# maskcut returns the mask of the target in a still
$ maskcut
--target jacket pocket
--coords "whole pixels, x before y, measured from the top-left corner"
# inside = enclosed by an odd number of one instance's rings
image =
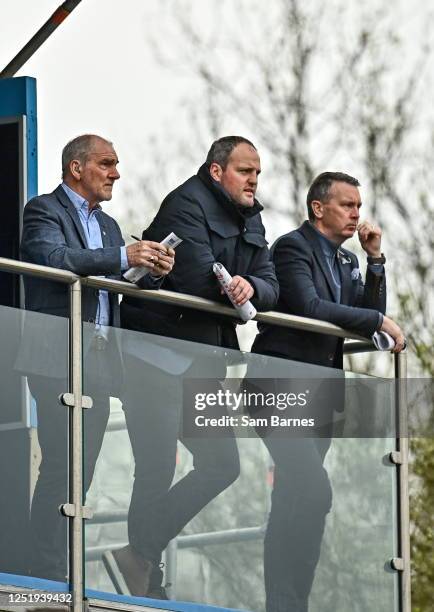
[[[225,239],[238,236],[241,232],[240,228],[234,223],[227,220],[225,222],[219,219],[207,218],[206,222],[209,228],[212,232],[216,234],[220,237]]]
[[[242,234],[242,237],[245,242],[252,245],[257,247],[260,248],[267,246],[268,244],[267,240],[265,238],[262,234],[255,232],[249,232],[248,230]]]

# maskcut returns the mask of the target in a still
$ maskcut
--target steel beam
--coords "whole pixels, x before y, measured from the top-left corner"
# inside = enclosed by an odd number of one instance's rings
[[[394,360],[396,384],[396,412],[398,424],[398,430],[397,449],[400,455],[401,463],[397,465],[398,473],[399,508],[399,553],[402,563],[400,573],[401,589],[401,606],[402,612],[411,612],[411,575],[410,558],[411,554],[410,543],[410,519],[409,496],[409,471],[408,466],[409,450],[406,379],[407,375],[407,358],[406,351],[394,355]]]
[[[82,402],[82,334],[81,281],[77,280],[69,286],[70,304],[69,333],[69,391],[74,397],[74,405],[69,408],[69,438],[70,458],[69,481],[69,501],[74,507],[74,514],[68,517],[70,538],[70,579],[72,595],[72,612],[84,612],[84,552],[83,548],[84,538],[83,509],[83,441]]]
[[[0,78],[8,78],[13,77],[20,68],[26,63],[45,41],[69,15],[82,0],[66,0],[63,4],[59,6],[53,14],[0,73]]]

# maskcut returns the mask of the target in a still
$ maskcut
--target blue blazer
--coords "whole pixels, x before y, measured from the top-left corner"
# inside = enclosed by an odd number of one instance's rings
[[[121,272],[120,247],[124,244],[120,229],[115,220],[101,210],[97,214],[97,219],[101,229],[103,248],[92,250],[87,247],[86,238],[77,211],[60,185],[52,193],[38,196],[29,201],[24,209],[22,238],[20,248],[21,260],[33,263],[68,270],[82,276],[93,275],[102,275],[119,280]],[[26,309],[56,315],[69,316],[68,285],[28,276],[24,280]],[[98,305],[98,291],[92,288],[83,287],[82,314],[84,321],[94,322]],[[109,293],[112,319],[111,325],[119,326],[119,308],[117,296]]]
[[[368,267],[365,285],[362,280],[356,255],[341,247],[343,255],[339,264],[341,277],[341,298],[338,304],[335,293],[334,284],[316,232],[307,220],[298,229],[279,238],[273,246],[271,251],[280,288],[280,295],[276,311],[327,321],[366,337],[371,337],[378,325],[379,312],[386,313],[386,281],[384,272],[374,274]],[[252,347],[252,352],[275,355],[294,360],[332,367],[342,367],[343,357],[343,340],[337,337],[258,323],[259,332]]]
[[[29,201],[24,209],[22,238],[20,248],[21,260],[33,263],[68,270],[82,276],[91,275],[120,279],[121,273],[121,263],[120,248],[124,243],[119,226],[115,220],[102,211],[98,211],[97,217],[101,230],[103,248],[89,250],[77,211],[60,185],[52,193],[38,196]],[[23,337],[15,368],[26,373],[64,377],[67,373],[68,353],[68,328],[69,302],[68,285],[36,277],[24,276],[25,304],[27,311],[24,326]],[[88,287],[82,287],[83,346],[84,352],[88,350],[93,334],[98,304],[98,290]],[[119,327],[119,302],[117,294],[109,293],[111,318],[110,325]],[[157,288],[161,282],[144,277],[143,288]]]

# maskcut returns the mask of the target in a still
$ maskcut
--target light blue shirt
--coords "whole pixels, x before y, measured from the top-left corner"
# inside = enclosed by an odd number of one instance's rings
[[[102,210],[99,204],[90,211],[87,200],[73,190],[64,183],[62,183],[62,187],[74,206],[77,212],[86,237],[87,245],[89,249],[94,249],[103,248],[103,245],[100,226],[97,219],[98,212]],[[101,332],[105,335],[103,328],[110,325],[110,306],[108,292],[100,289],[99,294],[99,301],[95,320],[96,326],[96,330]],[[120,246],[121,262],[121,271],[128,269],[128,263],[125,246]]]

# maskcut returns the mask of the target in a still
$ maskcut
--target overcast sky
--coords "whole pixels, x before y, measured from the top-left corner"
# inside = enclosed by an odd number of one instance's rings
[[[38,103],[39,194],[53,190],[60,180],[60,151],[68,140],[81,133],[90,132],[100,134],[114,141],[120,160],[121,181],[116,187],[112,203],[103,205],[108,212],[120,220],[136,194],[130,190],[141,169],[153,154],[149,142],[151,135],[175,134],[178,129],[186,132],[185,117],[179,113],[179,101],[184,97],[198,98],[198,116],[202,112],[198,83],[179,70],[175,60],[170,71],[158,65],[150,49],[149,34],[156,34],[160,47],[175,49],[180,42],[174,41],[170,20],[174,4],[156,0],[83,0],[71,14],[15,76],[31,76],[37,79]],[[0,67],[3,68],[57,8],[61,0],[3,0],[0,4]],[[195,6],[194,28],[202,30],[207,26],[208,7],[215,6],[214,0],[198,0]],[[396,19],[408,37],[414,39],[415,12],[408,8],[405,18]],[[186,176],[181,176],[175,180],[187,178],[204,159],[206,151],[193,149],[193,165]],[[245,133],[244,127],[239,127],[236,121],[228,124],[227,129],[234,133],[240,132],[257,142],[256,134]],[[268,185],[267,176],[268,159],[261,149],[264,172],[258,192],[260,200],[262,185]],[[348,165],[352,153],[348,150],[345,169],[359,176],[357,170]],[[141,197],[133,206],[143,210],[147,204]],[[282,229],[267,227],[272,239]],[[238,5],[228,2],[224,8],[227,19],[229,9]],[[404,2],[396,0],[394,11]],[[176,185],[164,185],[165,192]],[[225,67],[230,68],[230,60]]]
[[[121,181],[108,210],[114,213],[127,177],[137,173],[137,152],[148,135],[173,112],[177,97],[188,84],[163,71],[157,66],[145,41],[146,29],[154,22],[159,0],[83,0],[79,5],[15,76],[34,76],[37,80],[38,105],[39,193],[50,191],[59,183],[61,149],[69,139],[81,133],[91,132],[103,135],[113,140],[120,158]],[[15,0],[0,2],[0,66],[4,67],[54,11],[61,4],[60,0]],[[165,23],[161,22],[162,37]]]
[[[161,141],[181,132],[188,135],[189,126],[180,108],[180,100],[187,97],[196,103],[198,118],[205,113],[200,84],[181,70],[176,52],[181,40],[174,40],[170,21],[176,1],[150,0],[83,0],[80,4],[16,75],[36,77],[38,96],[38,153],[39,193],[51,192],[60,181],[60,154],[65,143],[78,134],[90,132],[99,134],[113,140],[120,159],[121,180],[116,186],[112,202],[104,204],[104,209],[120,221],[127,241],[133,222],[135,234],[140,232],[152,210],[148,199],[135,188],[135,181],[144,165],[155,155],[149,140],[154,134]],[[60,5],[61,0],[1,0],[0,5],[0,69],[6,66],[12,58]],[[420,4],[397,0],[384,10],[394,17],[395,25],[391,35],[398,34],[406,40],[399,70],[403,70],[408,58],[425,40],[420,28],[429,9],[416,11]],[[178,182],[193,173],[207,154],[195,143],[187,157],[185,149],[175,154],[169,146],[167,155],[158,160],[158,168],[173,163],[173,154],[186,159],[182,173],[189,172],[162,183],[157,200]],[[233,17],[232,11],[240,11],[236,0],[223,4],[210,0],[198,0],[194,4],[194,31],[201,31],[211,23],[209,8],[223,9],[226,21]],[[170,70],[164,70],[157,63],[150,47],[151,32],[157,38],[160,48],[176,50]],[[358,2],[348,6],[354,14],[347,29],[330,31],[331,41],[352,37],[351,25],[363,24],[363,12],[357,13]],[[264,214],[268,237],[271,241],[278,235],[293,228],[290,219],[282,213],[281,220],[270,222]],[[241,27],[246,26],[240,34],[248,44],[251,39],[247,16],[261,29],[262,22],[254,11],[251,15],[239,14]],[[270,166],[266,153],[260,148],[263,170],[258,193],[260,199],[268,185],[267,170]],[[257,142],[256,134],[246,133],[235,118],[230,117],[225,129],[229,133],[241,133]],[[357,168],[351,166],[351,150],[345,151],[345,170],[363,179]],[[236,68],[229,59],[224,65],[229,88],[239,75],[233,76],[228,68]],[[384,234],[385,251],[394,237],[389,225]],[[217,31],[225,33],[224,23],[217,19]],[[425,130],[425,119],[420,115],[418,130]],[[379,6],[379,2],[368,3],[365,8],[369,15],[371,5]],[[132,206],[137,213],[135,218],[127,208]],[[425,91],[427,102],[429,108],[429,92]],[[370,210],[368,201],[363,213]],[[267,10],[274,10],[271,2]],[[355,248],[354,240],[348,248]],[[210,67],[215,67],[211,56]]]

